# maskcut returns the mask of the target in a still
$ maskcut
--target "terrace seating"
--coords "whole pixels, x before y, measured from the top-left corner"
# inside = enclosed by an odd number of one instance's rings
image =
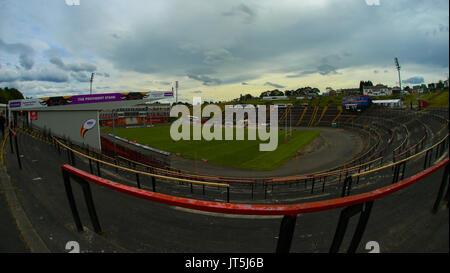
[[[323,193],[327,193],[327,197],[341,195],[342,184],[346,177],[362,171],[396,162],[423,151],[442,140],[448,132],[445,128],[448,124],[448,120],[434,113],[424,112],[400,111],[395,110],[378,112],[373,110],[357,115],[341,115],[339,126],[359,133],[365,141],[363,151],[345,165],[321,172],[294,177],[281,178],[221,177],[193,174],[188,171],[154,166],[124,158],[112,158],[105,155],[96,155],[96,158],[112,165],[100,164],[111,173],[118,172],[127,181],[134,181],[138,176],[132,172],[117,169],[114,165],[142,172],[164,176],[159,178],[140,177],[140,184],[154,185],[156,181],[158,191],[209,200],[224,197],[223,189],[215,189],[187,182],[171,183],[165,177],[216,183],[225,183],[230,185],[229,193],[233,199],[259,203],[270,202],[277,202],[288,203],[306,197],[314,200],[323,198]],[[285,120],[289,117],[294,121],[304,114],[305,125],[307,120],[311,123],[314,107],[293,107],[290,115],[286,115]],[[363,177],[357,182],[360,190],[378,185],[373,183],[374,178]],[[340,112],[337,108],[330,108],[325,111],[331,111],[329,115],[323,115],[321,122],[328,122]],[[75,155],[77,158],[85,161],[85,168],[94,169],[82,156]],[[402,175],[416,172],[418,166],[407,169]],[[39,135],[38,132],[24,129],[23,133]],[[92,155],[90,151],[77,150],[83,154]],[[321,110],[317,107],[315,111],[317,115]],[[281,114],[284,109],[277,109]]]

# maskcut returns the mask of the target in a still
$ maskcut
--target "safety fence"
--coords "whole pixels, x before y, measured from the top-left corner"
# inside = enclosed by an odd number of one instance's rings
[[[21,161],[19,147],[16,133],[13,129],[9,128],[8,129],[8,134],[7,134],[5,139],[8,138],[9,138],[10,142],[10,150],[11,154],[16,154],[18,165],[21,170],[22,168],[22,163]],[[14,147],[16,148],[13,148],[13,137],[14,139]],[[3,163],[3,158],[2,161]],[[15,149],[15,153],[14,151]]]
[[[356,252],[367,226],[373,204],[376,200],[396,192],[422,180],[443,167],[445,168],[438,194],[433,206],[433,210],[435,214],[444,195],[445,188],[447,187],[447,207],[448,205],[448,170],[449,157],[409,178],[381,188],[376,190],[360,194],[322,201],[285,205],[270,205],[225,203],[206,201],[171,196],[139,189],[98,177],[66,164],[61,166],[66,192],[74,221],[78,230],[82,232],[83,228],[80,218],[71,186],[71,179],[80,184],[83,190],[85,200],[94,230],[98,233],[103,233],[96,211],[89,183],[93,183],[124,194],[167,205],[181,207],[195,210],[219,213],[247,215],[279,215],[283,216],[280,226],[278,240],[276,248],[276,253],[286,253],[290,251],[298,214],[311,213],[342,208],[333,239],[329,251],[331,253],[337,253],[341,247],[347,228],[350,219],[359,214],[359,219],[350,243],[347,249],[348,254]]]
[[[448,150],[448,135],[432,146],[402,160],[384,165],[382,157],[342,170],[338,170],[322,173],[284,177],[243,179],[188,174],[178,171],[158,168],[151,166],[122,157],[106,158],[99,153],[90,154],[75,146],[53,137],[47,138],[61,154],[63,149],[67,154],[69,164],[75,164],[75,155],[88,161],[90,173],[94,173],[94,165],[95,163],[97,175],[102,176],[101,168],[109,167],[117,172],[121,171],[135,178],[137,188],[149,185],[154,192],[157,184],[163,185],[159,189],[169,192],[177,187],[184,188],[180,185],[188,185],[188,191],[180,194],[194,195],[194,185],[201,185],[201,194],[198,198],[215,200],[218,196],[224,196],[225,192],[220,191],[222,184],[226,189],[226,199],[229,203],[231,193],[233,200],[245,200],[255,202],[270,202],[274,199],[281,201],[292,199],[292,196],[299,197],[311,196],[317,194],[328,193],[328,197],[350,195],[353,183],[361,187],[360,177],[364,177],[368,181],[377,182],[376,186],[381,186],[376,177],[368,174],[379,173],[390,173],[393,181],[405,177],[407,161],[412,163],[410,169],[412,173],[421,168],[417,162],[421,157],[424,161],[423,166],[425,167],[431,164],[432,158],[436,159]],[[144,183],[142,177],[148,177],[150,181]],[[168,183],[178,181],[178,185],[174,184],[168,186]],[[198,190],[195,190],[196,194],[200,194]],[[123,167],[124,162],[129,164]]]
[[[105,137],[101,136],[101,142],[102,152],[110,156],[119,156],[131,159],[131,160],[143,163],[147,165],[163,168],[170,166],[170,160],[169,156],[165,155],[151,155],[148,153],[144,154],[135,150],[127,148],[121,144],[113,142]]]

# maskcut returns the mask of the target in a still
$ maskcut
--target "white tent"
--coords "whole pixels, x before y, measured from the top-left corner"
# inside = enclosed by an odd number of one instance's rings
[[[405,107],[401,99],[392,99],[388,100],[373,100],[372,103],[377,105],[394,108],[403,108]]]

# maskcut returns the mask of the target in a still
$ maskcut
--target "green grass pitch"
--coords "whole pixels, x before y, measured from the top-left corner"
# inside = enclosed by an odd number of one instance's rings
[[[259,151],[259,144],[263,142],[257,138],[254,140],[247,140],[247,129],[245,129],[245,140],[187,140],[173,141],[170,136],[170,126],[156,126],[148,128],[116,128],[114,133],[118,136],[151,147],[173,153],[179,153],[184,157],[200,160],[207,159],[209,163],[226,166],[254,170],[268,171],[273,170],[282,165],[295,156],[296,152],[301,150],[313,140],[320,135],[321,130],[304,130],[292,131],[292,139],[285,143],[285,131],[281,130],[278,131],[278,146],[276,150],[267,152]],[[104,131],[111,134],[113,129],[108,129]]]

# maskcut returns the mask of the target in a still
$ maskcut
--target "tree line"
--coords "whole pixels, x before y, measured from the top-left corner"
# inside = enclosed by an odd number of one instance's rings
[[[278,89],[271,90],[267,90],[260,93],[259,97],[254,97],[253,95],[249,94],[242,95],[239,99],[240,101],[244,101],[254,99],[272,96],[315,96],[319,95],[320,90],[318,88],[314,88],[309,86],[305,87],[299,88],[295,90],[288,90],[282,91]]]
[[[24,97],[22,93],[18,90],[16,88],[12,88],[4,87],[5,88],[0,88],[0,103],[3,104],[8,104],[8,101],[11,100],[24,99]]]

